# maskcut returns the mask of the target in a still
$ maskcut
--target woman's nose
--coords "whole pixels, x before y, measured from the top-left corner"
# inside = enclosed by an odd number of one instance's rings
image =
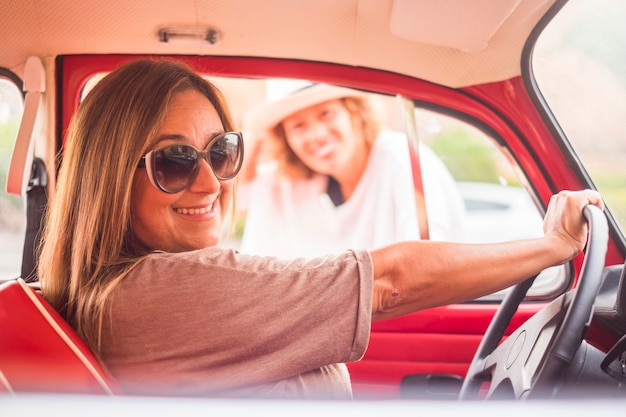
[[[326,125],[322,123],[313,123],[309,125],[306,136],[307,140],[313,141],[325,139],[328,134],[328,129]]]
[[[199,193],[207,193],[212,194],[218,191],[221,185],[219,181],[208,162],[202,157],[198,174],[196,178],[187,190]]]

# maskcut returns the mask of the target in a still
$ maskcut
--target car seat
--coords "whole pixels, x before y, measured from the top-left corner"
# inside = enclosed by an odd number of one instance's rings
[[[7,392],[13,394],[27,392],[100,394],[108,395],[120,394],[121,390],[97,358],[63,318],[55,311],[33,287],[21,278],[3,283],[0,287],[0,393]]]

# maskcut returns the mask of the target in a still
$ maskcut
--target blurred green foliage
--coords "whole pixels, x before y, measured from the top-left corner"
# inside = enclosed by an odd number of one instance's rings
[[[462,124],[458,124],[443,129],[429,140],[428,144],[444,163],[456,181],[463,181],[497,183],[505,181],[507,185],[519,185],[520,181],[509,167],[499,149],[481,133],[478,133]]]
[[[622,229],[622,230],[626,230],[626,187],[623,185],[626,184],[626,172],[622,171],[621,172],[609,171],[593,175],[594,183],[598,189],[602,194],[603,199],[605,203]]]
[[[23,200],[21,197],[7,194],[5,190],[5,185],[13,147],[19,126],[19,119],[13,118],[5,123],[0,123],[0,184],[2,185],[2,189],[0,192],[0,205],[3,213],[7,213],[7,211],[13,209],[20,210],[23,206]]]

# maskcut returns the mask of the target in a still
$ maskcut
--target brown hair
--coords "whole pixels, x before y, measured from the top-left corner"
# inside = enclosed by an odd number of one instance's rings
[[[299,159],[288,144],[282,123],[280,123],[271,130],[271,136],[275,139],[270,142],[272,147],[271,152],[273,157],[278,163],[278,168],[281,173],[293,179],[298,178],[310,178],[314,172]],[[343,97],[340,100],[351,116],[353,126],[356,131],[362,134],[363,139],[368,147],[372,145],[380,131],[380,122],[378,116],[369,101],[363,97]]]
[[[233,123],[223,95],[215,86],[182,64],[173,61],[141,59],[125,64],[102,79],[81,103],[70,125],[55,194],[47,213],[38,270],[44,296],[97,354],[99,350],[100,327],[107,297],[115,286],[148,252],[135,239],[131,225],[131,196],[132,180],[140,158],[151,149],[175,94],[193,88],[205,96],[215,108],[226,131],[233,130]]]

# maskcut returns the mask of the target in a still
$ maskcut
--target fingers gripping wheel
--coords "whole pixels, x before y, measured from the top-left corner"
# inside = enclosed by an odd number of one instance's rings
[[[595,206],[587,205],[582,212],[589,225],[589,233],[586,252],[577,288],[563,295],[538,312],[499,345],[511,319],[536,277],[531,278],[513,287],[500,306],[486,332],[470,365],[459,395],[460,400],[478,399],[483,382],[489,381],[489,388],[485,399],[509,399],[546,398],[553,397],[558,390],[559,382],[583,340],[593,312],[593,304],[600,285],[608,241],[608,226],[603,212]]]

